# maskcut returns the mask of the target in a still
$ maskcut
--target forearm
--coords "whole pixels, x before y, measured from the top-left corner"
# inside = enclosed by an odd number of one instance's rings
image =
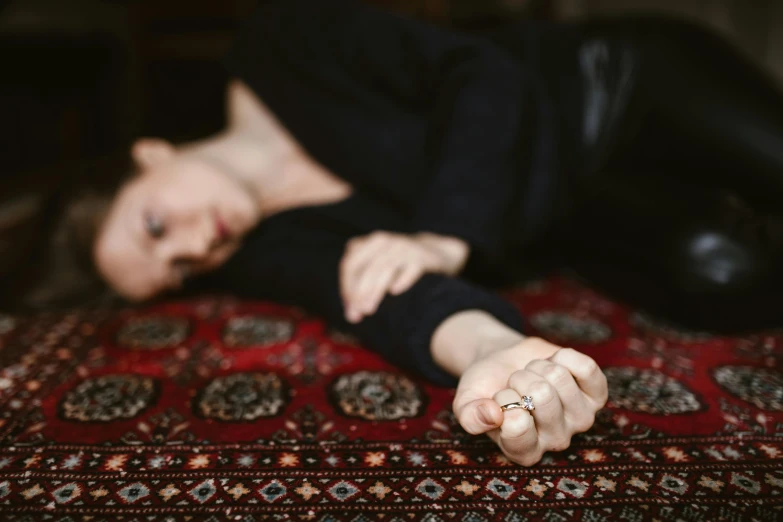
[[[473,362],[488,350],[510,347],[525,339],[524,335],[499,321],[493,315],[481,310],[466,310],[452,315],[442,322],[434,332],[431,340],[430,349],[432,357],[436,364],[452,375],[459,377]]]

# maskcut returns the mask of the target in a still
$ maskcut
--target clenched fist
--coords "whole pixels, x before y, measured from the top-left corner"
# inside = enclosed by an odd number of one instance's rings
[[[387,293],[400,294],[409,289],[424,273],[439,273],[454,276],[462,269],[466,261],[469,249],[466,243],[460,239],[425,233],[411,235],[380,231],[365,236],[354,238],[348,243],[340,265],[340,289],[347,321],[355,323],[361,321],[364,317],[374,314],[381,301]]]
[[[473,434],[486,433],[511,461],[527,466],[537,463],[546,451],[561,451],[569,446],[573,435],[587,430],[593,425],[596,413],[606,404],[608,393],[606,377],[592,358],[569,348],[562,348],[541,339],[529,337],[510,347],[504,347],[481,354],[461,376],[453,406],[456,417],[465,430]],[[523,401],[524,396],[531,396],[535,410],[530,411],[521,408],[501,410],[502,405]]]

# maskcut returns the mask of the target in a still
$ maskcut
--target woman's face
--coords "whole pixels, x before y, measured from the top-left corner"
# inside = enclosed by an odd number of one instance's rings
[[[188,275],[208,271],[224,263],[238,246],[243,235],[257,223],[258,215],[254,199],[242,183],[208,163],[181,158],[172,152],[151,162],[141,161],[142,172],[124,185],[114,200],[95,243],[94,256],[98,271],[119,294],[131,300],[143,300],[166,290],[179,288]]]

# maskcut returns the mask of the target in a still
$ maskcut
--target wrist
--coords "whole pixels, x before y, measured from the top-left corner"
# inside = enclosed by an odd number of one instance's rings
[[[482,358],[493,352],[515,346],[525,339],[524,335],[502,323],[490,314],[482,310],[466,310],[455,314],[446,319],[434,332],[431,343],[431,353],[434,361],[446,371],[455,376],[459,376],[469,367]]]
[[[477,347],[474,354],[473,362],[476,362],[492,354],[515,347],[525,340],[526,336],[518,332],[512,330],[511,333],[504,335],[488,335],[484,337]]]

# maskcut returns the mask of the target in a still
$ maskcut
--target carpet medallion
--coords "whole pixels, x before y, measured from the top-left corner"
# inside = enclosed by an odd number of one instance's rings
[[[505,293],[523,314],[532,332],[559,344],[578,348],[596,359],[607,374],[611,399],[593,428],[564,452],[548,455],[534,468],[521,468],[507,461],[488,440],[462,432],[449,409],[454,390],[437,388],[391,367],[342,333],[327,330],[319,320],[295,309],[216,296],[118,311],[44,315],[33,318],[0,316],[0,518],[17,521],[97,521],[259,520],[480,522],[652,520],[716,521],[783,520],[783,330],[732,338],[682,330],[621,306],[572,281],[554,277]]]

